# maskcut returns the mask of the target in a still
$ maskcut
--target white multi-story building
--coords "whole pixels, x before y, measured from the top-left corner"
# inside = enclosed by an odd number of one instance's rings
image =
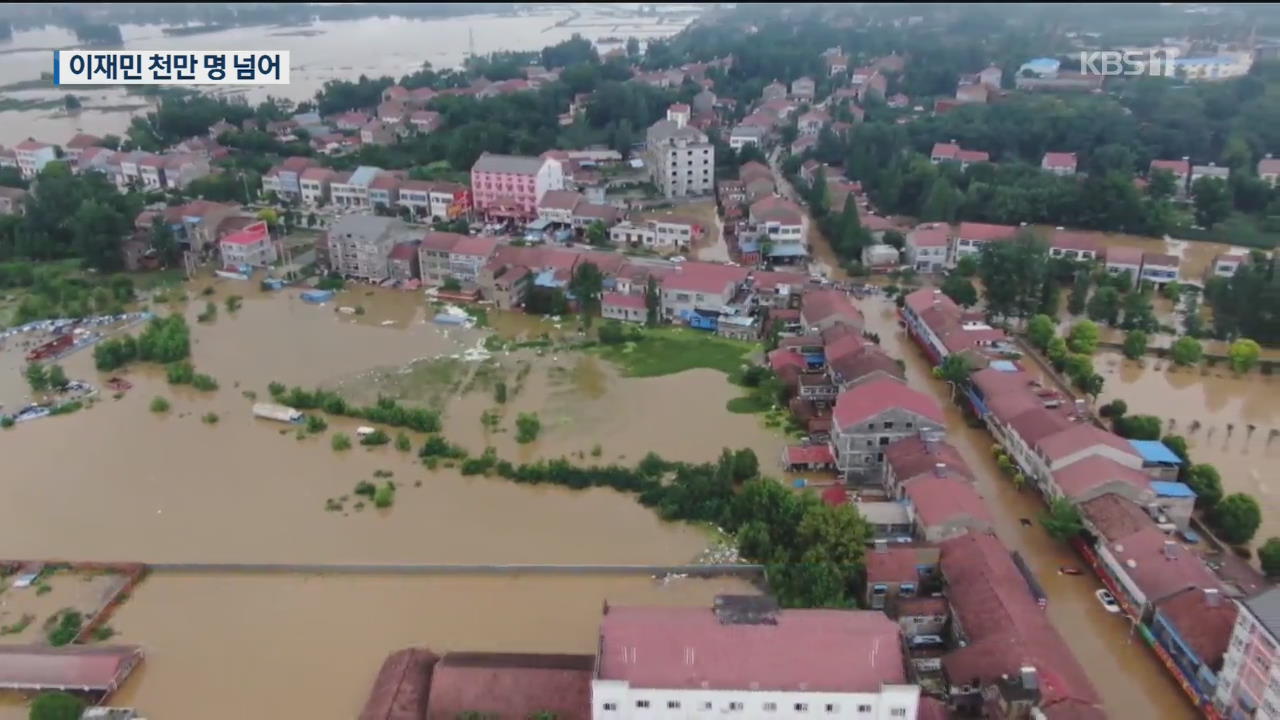
[[[389,273],[388,257],[392,248],[404,233],[404,225],[398,219],[366,215],[348,215],[338,219],[328,233],[329,262],[334,271],[346,276],[375,281],[381,281],[387,278]]]
[[[331,183],[336,174],[332,169],[321,167],[309,167],[302,172],[299,182],[302,202],[309,206],[315,206],[327,201],[330,196]]]
[[[1280,588],[1273,587],[1264,592],[1238,603],[1238,613],[1221,669],[1218,674],[1213,704],[1230,720],[1249,718],[1256,720],[1280,720]]]
[[[595,720],[750,718],[861,720],[911,720],[918,715],[920,688],[907,682],[899,626],[881,612],[852,610],[778,610],[768,598],[719,596],[714,608],[670,607],[606,607],[601,626],[597,670],[592,680],[591,717]]]
[[[659,121],[649,128],[647,135],[647,149],[651,159],[655,182],[666,197],[684,197],[710,194],[714,187],[714,150],[706,135],[695,128],[688,126],[689,110],[688,105],[676,104],[668,110],[666,119]]]
[[[371,184],[383,171],[379,168],[371,166],[361,166],[349,174],[344,173],[334,177],[331,182],[330,189],[333,203],[339,207],[362,208],[370,207],[369,189]]]
[[[56,151],[53,145],[36,141],[32,139],[28,139],[15,146],[16,161],[21,174],[25,178],[33,178],[44,168],[47,163],[56,159]]]
[[[224,267],[265,267],[274,263],[277,258],[276,246],[271,240],[266,222],[259,222],[224,237],[218,242]]]

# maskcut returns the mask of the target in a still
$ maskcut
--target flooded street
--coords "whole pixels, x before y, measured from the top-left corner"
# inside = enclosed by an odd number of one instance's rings
[[[434,326],[421,294],[353,287],[322,307],[304,304],[294,291],[262,293],[252,283],[201,279],[188,285],[189,303],[173,306],[192,327],[192,363],[221,384],[212,394],[168,385],[161,368],[139,365],[120,373],[135,385],[118,401],[108,393],[90,408],[66,416],[30,421],[0,434],[0,448],[8,464],[0,497],[0,542],[10,557],[191,562],[686,564],[710,543],[706,530],[662,521],[630,497],[604,488],[578,491],[462,475],[454,469],[427,470],[413,454],[387,446],[336,453],[328,445],[332,432],[353,432],[358,421],[331,417],[329,433],[298,440],[293,427],[251,418],[249,393],[266,400],[268,382],[372,391],[406,365],[475,348],[486,332]],[[665,587],[647,577],[189,576],[158,573],[147,579],[111,622],[120,642],[141,644],[149,658],[115,702],[137,705],[156,718],[293,717],[348,719],[355,714],[385,654],[413,643],[448,649],[591,652],[601,601],[707,603],[718,590],[750,590],[744,580],[679,581]],[[447,361],[452,373],[440,387],[410,387],[414,394],[442,389],[444,435],[477,454],[489,445],[514,462],[570,455],[578,463],[635,462],[651,450],[675,460],[710,461],[725,447],[753,447],[770,473],[784,440],[753,416],[726,413],[724,404],[741,392],[717,371],[697,370],[655,378],[623,379],[612,365],[587,354],[528,349],[498,353],[488,362]],[[325,512],[325,500],[346,495],[379,470],[392,472],[399,488],[393,508]],[[512,421],[519,412],[538,412],[544,426],[536,443],[517,445]],[[545,331],[545,321],[494,315],[504,335],[530,337]],[[70,377],[103,383],[87,349],[62,360]],[[6,397],[26,394],[16,361],[0,387]],[[0,699],[0,719],[24,716],[16,698]],[[510,386],[508,403],[497,405],[489,388],[498,377]],[[148,404],[158,395],[173,402],[168,414],[149,413]],[[479,419],[485,410],[498,410],[503,420],[494,432]],[[194,321],[209,301],[219,308],[211,325]],[[239,312],[228,313],[224,301],[233,294],[244,296]],[[359,305],[364,315],[337,314],[336,307]],[[200,419],[211,411],[220,417],[212,426]],[[411,434],[415,450],[426,436]]]
[[[931,389],[946,412],[948,441],[954,445],[977,475],[977,488],[993,511],[994,529],[1008,549],[1020,552],[1049,596],[1047,614],[1083,666],[1099,692],[1111,718],[1159,718],[1163,720],[1191,719],[1199,716],[1141,639],[1131,634],[1127,621],[1105,612],[1092,593],[1102,585],[1092,575],[1072,576],[1058,573],[1061,566],[1081,566],[1082,560],[1067,545],[1054,541],[1039,524],[1023,528],[1019,518],[1037,518],[1045,508],[1040,498],[1030,490],[1019,492],[1000,475],[990,452],[993,439],[985,430],[968,428],[958,408],[950,402],[945,384],[933,378],[926,358],[898,325],[895,305],[881,295],[861,301],[869,332],[879,333],[885,351],[906,361],[908,382],[914,387]]]
[[[159,25],[122,25],[125,50],[282,50],[291,52],[290,85],[231,88],[256,103],[272,96],[298,101],[311,99],[327,80],[390,75],[398,78],[419,69],[425,61],[438,69],[459,66],[471,51],[481,55],[497,51],[537,51],[570,38],[575,32],[589,39],[633,35],[644,40],[672,35],[682,29],[700,9],[646,17],[635,16],[632,4],[610,6],[543,6],[520,15],[476,15],[426,20],[395,17],[375,17],[346,21],[323,21],[300,27],[256,26],[183,36],[166,36]],[[8,146],[30,136],[54,143],[64,142],[80,130],[99,135],[124,132],[133,113],[146,111],[148,99],[107,87],[75,88],[72,92],[82,98],[83,110],[69,115],[61,110],[61,99],[68,89],[31,84],[52,69],[52,49],[79,47],[73,31],[53,26],[15,32],[12,40],[0,42],[0,90],[4,97],[30,103],[29,108],[0,111],[0,144]]]
[[[1263,523],[1255,539],[1255,544],[1280,533],[1280,489],[1273,485],[1274,476],[1264,469],[1280,457],[1280,378],[1256,371],[1236,376],[1225,362],[1194,368],[1177,367],[1168,361],[1145,357],[1141,364],[1124,359],[1119,353],[1102,352],[1094,359],[1107,381],[1100,402],[1118,398],[1127,402],[1129,414],[1151,414],[1161,418],[1164,433],[1185,436],[1193,462],[1214,464],[1220,472],[1225,493],[1244,492],[1255,496],[1263,508]]]

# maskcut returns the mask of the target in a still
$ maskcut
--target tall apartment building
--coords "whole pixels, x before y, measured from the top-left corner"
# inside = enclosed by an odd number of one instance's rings
[[[653,170],[653,179],[666,197],[679,197],[705,195],[713,192],[715,159],[713,147],[704,133],[687,125],[690,110],[687,105],[677,104],[668,109],[666,119],[658,121],[647,130],[646,147]]]
[[[394,218],[359,215],[346,215],[335,222],[328,234],[328,243],[330,262],[333,271],[345,276],[374,281],[381,281],[389,277],[388,257],[394,245],[401,239],[407,239],[407,229],[402,222]]]

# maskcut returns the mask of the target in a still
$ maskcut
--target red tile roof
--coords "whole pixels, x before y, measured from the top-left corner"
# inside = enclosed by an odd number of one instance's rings
[[[896,479],[900,483],[922,475],[934,475],[938,463],[945,465],[945,475],[962,478],[972,482],[974,475],[956,448],[945,441],[935,441],[927,442],[917,434],[897,441],[885,447],[885,461],[892,470]]]
[[[899,626],[879,611],[791,609],[776,612],[776,624],[722,624],[711,609],[684,607],[609,607],[602,621],[598,677],[603,680],[621,680],[642,688],[832,692],[879,692],[881,685],[905,683]]]
[[[810,445],[808,446],[787,446],[786,451],[786,459],[789,464],[831,464],[835,461],[828,445]],[[848,504],[849,498],[848,494],[842,487],[834,486],[823,492],[824,503],[828,500],[828,494],[835,490],[840,490],[842,500],[838,504]]]
[[[1071,250],[1099,252],[1103,246],[1100,233],[1085,231],[1059,229],[1054,232],[1051,242],[1051,247]]]
[[[899,362],[877,346],[871,345],[862,352],[846,356],[834,361],[829,361],[829,365],[841,383],[862,382],[879,374],[883,377],[895,378],[900,381],[905,381],[905,373]]]
[[[34,151],[53,147],[52,145],[29,138],[15,145],[15,150],[20,151]]]
[[[993,520],[982,498],[969,481],[951,476],[937,476],[929,474],[923,474],[904,482],[905,494],[915,507],[919,524],[925,527],[937,526],[956,521],[971,520],[989,526]]]
[[[1121,246],[1108,247],[1105,251],[1105,256],[1106,262],[1110,263],[1136,265],[1141,265],[1143,255],[1143,251],[1137,248]]]
[[[802,288],[808,283],[809,277],[799,273],[764,271],[753,271],[752,276],[753,284],[757,289],[774,290],[781,285],[788,285],[794,288]]]
[[[884,582],[903,583],[918,582],[921,576],[920,566],[934,566],[935,560],[931,557],[922,557],[921,548],[914,546],[907,547],[892,547],[866,552],[864,557],[868,583]]]
[[[941,409],[932,396],[909,387],[894,379],[882,378],[855,386],[840,393],[837,398],[833,415],[836,427],[843,429],[866,421],[892,409],[902,409],[940,424],[944,422]]]
[[[1105,494],[1082,503],[1078,505],[1081,515],[1106,542],[1118,541],[1150,526],[1152,521],[1148,514],[1137,505],[1124,497],[1112,494]]]
[[[988,153],[984,151],[960,150],[956,155],[956,159],[964,163],[985,162],[989,162],[990,158]]]
[[[467,236],[455,243],[450,254],[488,257],[492,255],[499,244],[499,238],[488,236]]]
[[[960,309],[951,298],[943,293],[939,289],[923,288],[907,295],[904,300],[906,306],[918,316],[926,309],[936,305],[958,314],[960,313]]]
[[[122,682],[142,657],[142,650],[135,646],[70,646],[58,648],[34,646],[0,646],[0,678],[5,686],[16,688],[49,687],[66,687],[81,690],[112,690]]]
[[[1258,161],[1257,168],[1258,175],[1280,174],[1280,159],[1274,158],[1265,158]]]
[[[1089,423],[1078,423],[1073,427],[1050,435],[1042,436],[1034,441],[1024,439],[1029,445],[1034,447],[1051,463],[1075,453],[1099,445],[1104,445],[1133,458],[1140,460],[1140,456],[1128,441],[1110,432],[1101,429]]]
[[[851,496],[847,489],[841,486],[832,486],[824,490],[821,494],[821,501],[825,504],[832,507],[839,507],[850,504]],[[793,460],[790,451],[794,448],[788,448],[788,462],[792,463],[803,462],[822,462],[822,457],[818,452],[810,453],[815,459],[805,459]],[[831,458],[831,454],[828,448],[826,458]],[[808,451],[809,448],[796,448]],[[829,459],[825,462],[834,462]]]
[[[1044,705],[1051,705],[1068,698],[1081,700],[1090,705],[1099,704],[1099,698],[1083,669],[1037,603],[1007,550],[993,534],[969,533],[941,543],[941,571],[946,580],[951,608],[969,644],[943,657],[943,669],[953,685],[967,684],[976,679],[987,684],[1007,675],[1016,675],[1023,666],[1034,666],[1037,670]]]
[[[949,229],[945,224],[935,223],[919,225],[906,236],[907,244],[919,247],[945,247],[949,241]]]
[[[449,252],[451,252],[458,243],[466,239],[467,236],[450,232],[428,231],[424,237],[420,245],[421,249]]]
[[[545,710],[564,720],[588,720],[591,716],[591,684],[595,658],[591,655],[568,655],[501,653],[448,653],[433,667],[426,720],[454,720],[471,712],[478,712],[487,717],[525,718]]]
[[[246,245],[259,243],[268,236],[268,228],[265,222],[259,221],[241,230],[221,238],[220,244],[239,245]]]
[[[66,143],[65,147],[69,149],[80,149],[98,145],[102,139],[96,136],[83,133],[77,133]]]
[[[644,295],[630,295],[612,292],[602,293],[601,300],[602,307],[614,307],[645,311],[647,308]]]
[[[548,209],[572,211],[581,203],[584,202],[584,197],[579,193],[574,191],[558,190],[552,190],[545,193],[542,199],[539,203],[539,208]]]
[[[1042,160],[1042,166],[1048,168],[1076,170],[1077,165],[1077,157],[1075,153],[1057,152],[1046,152]]]
[[[951,159],[956,157],[960,151],[960,147],[956,144],[950,143],[935,143],[931,152],[931,157],[936,158]]]
[[[965,239],[983,241],[1005,240],[1014,238],[1019,228],[1014,226],[972,222],[961,222],[955,234],[959,239]]]
[[[678,269],[662,279],[663,289],[712,294],[726,293],[728,286],[743,283],[750,270],[720,264],[697,262],[687,262],[680,265]]]
[[[367,701],[357,720],[421,720],[426,707],[432,666],[438,661],[437,656],[425,649],[410,648],[390,654],[383,663]]]
[[[864,323],[863,315],[846,293],[840,290],[814,290],[804,294],[801,303],[801,317],[806,326],[817,324],[830,319],[835,319],[860,329]]]
[[[1187,588],[1217,588],[1221,593],[1221,583],[1198,556],[1155,527],[1153,520],[1147,527],[1118,541],[1109,542],[1106,548],[1122,567],[1135,586],[1145,595],[1148,602],[1157,602]]]
[[[1188,175],[1190,172],[1190,163],[1186,160],[1161,160],[1157,159],[1150,162],[1149,172],[1153,172],[1157,170],[1163,170],[1171,172],[1175,175]]]
[[[1180,259],[1176,256],[1167,254],[1147,252],[1143,254],[1143,265],[1152,265],[1177,268],[1180,264]]]
[[[803,211],[794,203],[777,195],[769,195],[758,200],[750,206],[750,216],[757,222],[763,223],[774,222],[784,225],[801,225],[803,221]]]
[[[1227,650],[1238,612],[1237,604],[1223,597],[1220,590],[1214,603],[1210,603],[1207,594],[1201,589],[1188,589],[1158,603],[1157,611],[1176,628],[1180,637],[1196,654],[1200,660],[1216,671],[1221,669],[1223,658]]]
[[[1083,498],[1089,492],[1107,484],[1118,482],[1127,483],[1139,491],[1148,490],[1150,486],[1150,477],[1143,472],[1123,465],[1109,458],[1097,455],[1093,455],[1070,464],[1052,473],[1054,481],[1066,497],[1073,499]]]
[[[331,180],[334,176],[334,171],[328,168],[320,167],[309,167],[304,170],[300,176],[300,180],[313,180],[320,181]]]
[[[394,245],[389,255],[389,259],[407,261],[411,261],[417,258],[418,254],[418,244],[415,242],[402,242]]]
[[[1027,446],[1033,447],[1042,439],[1059,433],[1071,427],[1073,423],[1061,413],[1039,406],[1018,414],[1011,419],[1007,423],[1013,432],[1017,434]]]

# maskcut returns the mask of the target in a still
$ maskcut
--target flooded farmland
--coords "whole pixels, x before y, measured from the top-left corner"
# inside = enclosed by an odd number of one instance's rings
[[[327,434],[298,440],[294,428],[251,418],[252,393],[265,399],[269,382],[376,391],[406,367],[477,348],[485,332],[432,325],[420,294],[356,288],[324,306],[305,305],[292,291],[265,295],[246,282],[198,280],[187,289],[192,299],[181,308],[192,325],[192,363],[221,384],[212,394],[170,386],[159,369],[141,366],[119,373],[135,385],[120,398],[102,395],[92,407],[70,415],[27,422],[0,434],[7,469],[0,496],[0,540],[8,556],[158,562],[544,563],[673,564],[691,562],[709,545],[709,534],[698,527],[664,523],[630,497],[605,489],[579,491],[463,476],[453,469],[426,470],[415,456],[387,446],[334,453],[326,435],[355,429],[355,421],[332,419]],[[687,581],[664,587],[647,578],[514,578],[157,576],[148,578],[112,621],[120,642],[141,644],[149,654],[144,670],[131,680],[117,702],[136,704],[154,717],[281,717],[271,708],[307,706],[306,717],[351,718],[386,652],[415,643],[447,648],[589,651],[601,601],[706,603],[724,583],[745,590],[742,581]],[[584,354],[529,349],[498,353],[486,362],[456,361],[454,369],[407,391],[447,390],[429,404],[442,409],[445,436],[477,453],[488,445],[513,462],[572,455],[578,462],[634,462],[651,450],[677,460],[712,461],[723,447],[753,447],[770,472],[784,439],[751,416],[726,413],[725,403],[740,392],[719,371],[697,370],[657,378],[622,379],[610,364]],[[325,512],[326,500],[348,494],[377,471],[390,471],[400,488],[393,508]],[[512,426],[516,413],[537,411],[544,427],[536,443],[518,445]],[[95,371],[87,349],[62,360],[69,376],[100,384],[108,377]],[[6,372],[0,387],[8,403],[27,393],[17,372]],[[535,336],[544,325],[529,320],[506,323],[509,336]],[[510,399],[499,408],[489,388],[499,377],[511,387]],[[194,322],[207,301],[220,308],[213,324]],[[147,411],[155,396],[168,397],[173,409],[163,415]],[[501,412],[498,429],[486,429],[480,419],[487,409]],[[245,296],[239,312],[229,314],[223,301],[233,293]],[[363,315],[336,313],[336,306],[358,306]],[[501,621],[473,611],[488,606]],[[220,417],[215,425],[201,421],[211,411]],[[210,659],[226,672],[208,673]]]
[[[1280,488],[1273,486],[1274,474],[1265,469],[1280,456],[1280,378],[1255,371],[1238,376],[1224,362],[1194,368],[1176,367],[1170,361],[1145,358],[1141,363],[1127,360],[1117,353],[1101,352],[1094,360],[1107,381],[1100,402],[1118,398],[1127,402],[1129,414],[1151,414],[1161,418],[1164,433],[1185,436],[1193,462],[1214,464],[1221,474],[1225,493],[1246,492],[1257,498],[1263,509],[1263,523],[1256,538],[1259,542],[1280,532]]]

